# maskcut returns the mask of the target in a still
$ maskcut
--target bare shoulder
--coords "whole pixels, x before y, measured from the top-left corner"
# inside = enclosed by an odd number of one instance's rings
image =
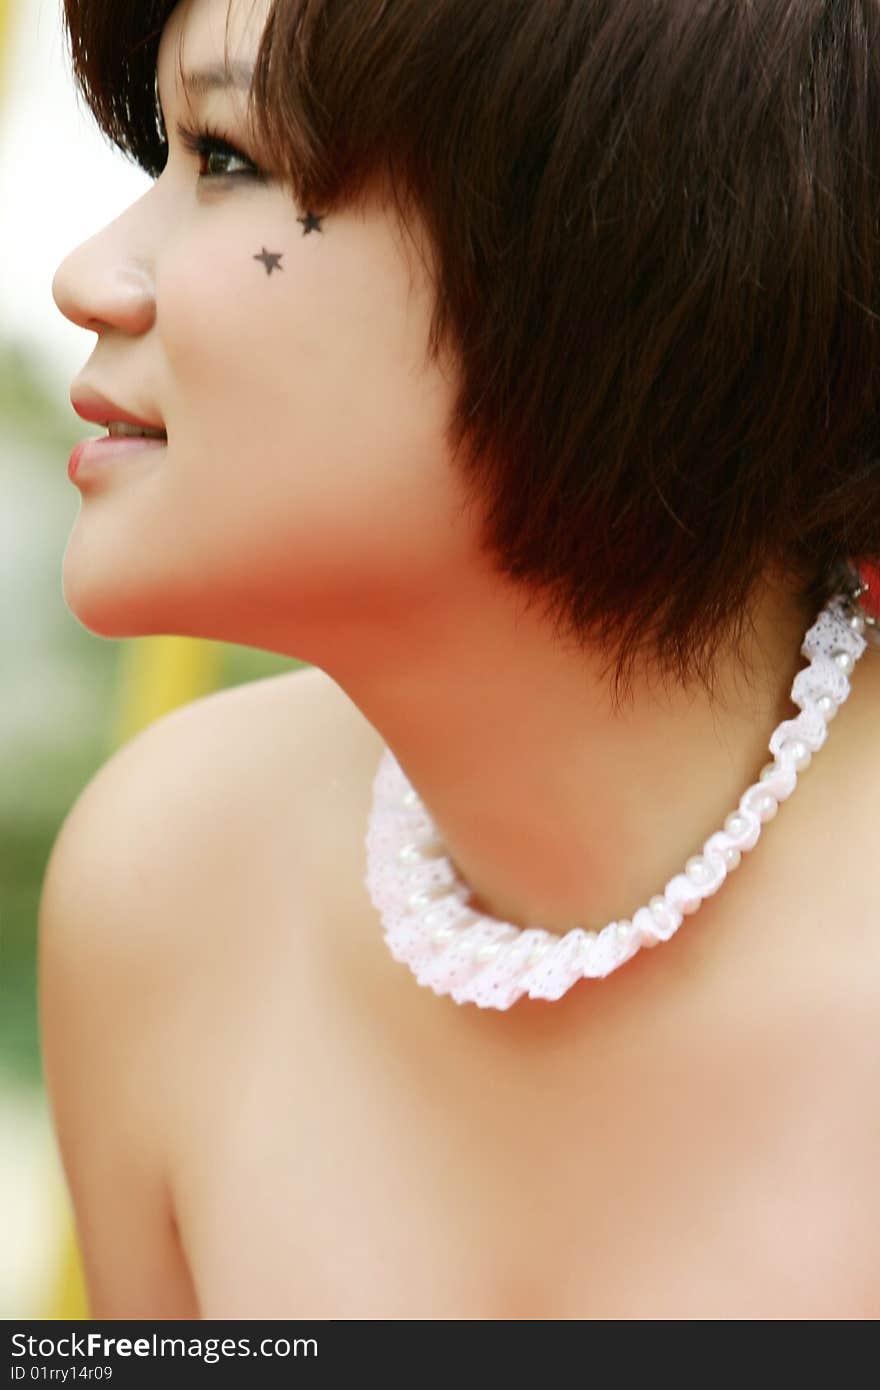
[[[160,868],[167,874],[187,860],[200,836],[225,833],[237,810],[254,811],[254,796],[264,792],[268,804],[278,779],[288,773],[291,791],[338,741],[354,740],[368,725],[335,681],[318,667],[308,667],[211,693],[165,714],[133,737],[98,769],[70,810],[56,838],[48,868],[50,878],[70,856],[67,848],[84,836],[100,846],[100,853],[78,862],[100,864],[109,874],[117,864],[137,873],[136,892],[160,887]]]
[[[198,1317],[196,1297],[179,1243],[167,1174],[167,1157],[171,1140],[164,1086],[186,1048],[189,968],[205,956],[212,906],[230,883],[244,836],[258,845],[262,830],[271,835],[283,796],[293,839],[308,782],[322,761],[322,749],[344,747],[359,726],[357,712],[333,681],[317,668],[306,668],[201,698],[154,722],[110,757],[86,785],[59,829],[44,872],[38,919],[38,982],[43,1071],[86,1275],[91,1317]]]
[[[186,845],[187,857],[178,865],[183,872],[192,867],[193,853],[213,854],[246,840],[257,857],[281,837],[293,849],[298,836],[314,840],[324,812],[341,815],[377,761],[383,741],[338,683],[319,667],[306,667],[213,694],[173,713],[157,731],[157,770],[167,766],[179,790],[178,810],[189,809],[180,843]]]
[[[210,775],[213,767],[219,780],[247,779],[249,769],[262,777],[267,759],[272,767],[286,769],[288,756],[296,759],[296,768],[304,776],[313,764],[319,766],[339,743],[347,755],[358,742],[379,747],[379,737],[341,687],[321,668],[310,666],[217,692],[173,712],[153,728],[165,742],[170,757],[176,757],[178,740],[188,745],[188,751]]]
[[[54,842],[44,876],[41,906],[45,940],[64,931],[81,958],[88,948],[105,976],[113,968],[133,980],[152,980],[171,989],[183,966],[194,963],[207,944],[213,904],[232,888],[259,881],[261,864],[299,850],[304,864],[309,861],[309,843],[319,838],[322,808],[337,815],[347,806],[360,769],[375,761],[379,738],[338,684],[319,667],[306,667],[204,696],[158,719],[116,751],[92,777],[67,815]],[[88,904],[75,928],[70,922],[72,903]]]

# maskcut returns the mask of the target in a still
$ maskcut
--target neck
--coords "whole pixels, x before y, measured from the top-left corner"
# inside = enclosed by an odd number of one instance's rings
[[[394,623],[361,628],[358,646],[312,658],[337,680],[391,749],[437,825],[456,870],[474,892],[479,909],[521,927],[538,925],[561,934],[576,926],[598,929],[646,904],[721,825],[770,756],[767,743],[778,723],[799,713],[789,698],[793,679],[807,662],[799,647],[815,616],[777,586],[762,587],[750,633],[748,677],[732,658],[720,665],[714,694],[659,691],[657,680],[635,680],[631,699],[616,713],[610,707],[608,677],[582,653],[562,652],[538,617],[523,613],[521,598],[486,577],[478,584],[472,576],[430,607],[410,601]]]

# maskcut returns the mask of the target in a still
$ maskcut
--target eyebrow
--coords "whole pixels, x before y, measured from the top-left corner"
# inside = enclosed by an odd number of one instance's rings
[[[243,62],[233,62],[229,67],[218,63],[184,73],[182,80],[183,88],[194,96],[200,96],[217,89],[239,88],[246,89],[250,87],[254,72],[254,68]]]

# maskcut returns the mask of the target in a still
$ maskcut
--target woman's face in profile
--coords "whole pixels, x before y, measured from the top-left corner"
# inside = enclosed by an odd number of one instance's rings
[[[97,333],[97,343],[72,387],[73,399],[95,389],[129,413],[165,427],[168,446],[82,466],[75,481],[83,500],[64,558],[64,598],[84,626],[109,636],[179,631],[309,657],[309,632],[424,601],[458,568],[470,543],[455,523],[459,503],[443,434],[452,399],[452,382],[424,360],[433,297],[418,256],[400,239],[394,215],[378,208],[365,216],[297,207],[279,182],[254,178],[248,160],[261,165],[246,136],[246,91],[227,87],[184,98],[177,65],[188,72],[223,62],[228,0],[182,0],[167,21],[159,50],[158,79],[170,155],[160,177],[121,216],[71,253],[57,270],[52,294],[70,320]],[[229,61],[253,65],[269,0],[232,0]],[[178,121],[196,131],[205,124],[249,158],[192,152],[178,133]]]

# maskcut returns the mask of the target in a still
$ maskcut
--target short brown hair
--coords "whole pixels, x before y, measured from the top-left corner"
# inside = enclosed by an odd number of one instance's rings
[[[429,233],[437,295],[428,354],[451,348],[462,372],[448,437],[471,498],[485,515],[485,548],[501,571],[543,601],[559,638],[613,653],[617,701],[639,655],[684,686],[697,677],[711,693],[718,650],[740,642],[755,588],[770,570],[783,575],[812,612],[831,594],[846,560],[880,557],[880,335],[880,7],[868,0],[652,0],[276,0],[262,36],[248,110],[264,161],[303,209],[329,215],[390,184],[399,212],[415,206]],[[153,177],[164,168],[168,149],[156,92],[157,43],[175,0],[64,0],[75,77],[103,132]]]

